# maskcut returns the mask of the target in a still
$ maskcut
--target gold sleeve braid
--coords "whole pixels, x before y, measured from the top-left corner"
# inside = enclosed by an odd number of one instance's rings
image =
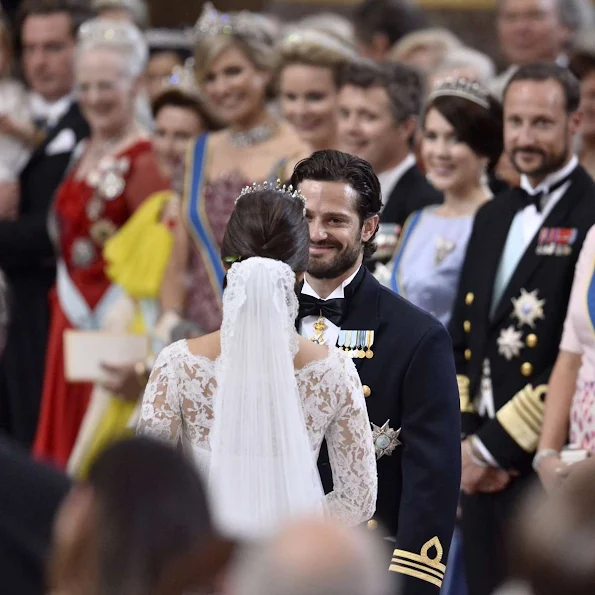
[[[440,588],[442,584],[447,566],[441,562],[444,552],[438,537],[434,537],[427,542],[423,546],[420,553],[415,553],[399,549],[395,549],[389,571],[413,577],[430,583]],[[429,558],[429,550],[434,548],[436,552],[434,558]]]
[[[524,451],[531,453],[536,450],[542,427],[545,404],[542,397],[547,393],[548,386],[544,384],[535,388],[529,383],[498,411],[496,416],[498,421],[504,429]]]
[[[469,390],[469,386],[470,382],[468,377],[463,375],[457,375],[456,377],[458,386],[460,401],[460,409],[461,413],[474,413],[474,408],[470,397]]]

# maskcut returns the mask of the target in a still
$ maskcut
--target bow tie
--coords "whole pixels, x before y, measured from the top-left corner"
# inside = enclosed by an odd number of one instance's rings
[[[521,200],[520,209],[523,209],[530,205],[534,205],[538,213],[542,211],[542,199],[547,196],[549,196],[569,181],[571,175],[565,177],[551,186],[547,190],[543,190],[532,195],[523,188],[519,188]]]
[[[322,316],[337,326],[340,326],[345,314],[346,303],[345,299],[338,298],[326,300],[322,300],[306,294],[299,294],[299,309],[298,320],[308,316]]]

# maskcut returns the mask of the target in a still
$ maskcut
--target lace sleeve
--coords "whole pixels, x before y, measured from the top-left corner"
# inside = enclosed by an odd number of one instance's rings
[[[377,470],[372,435],[361,383],[354,363],[342,354],[343,364],[341,383],[337,383],[337,389],[343,388],[337,413],[326,433],[326,439],[333,478],[334,490],[326,496],[328,514],[344,524],[355,525],[368,520],[375,512],[377,492]]]
[[[171,347],[167,347],[159,355],[154,366],[144,393],[140,418],[137,429],[137,434],[152,437],[157,439],[175,443],[179,441],[181,425],[181,412],[178,395],[176,378],[171,366],[169,354]]]

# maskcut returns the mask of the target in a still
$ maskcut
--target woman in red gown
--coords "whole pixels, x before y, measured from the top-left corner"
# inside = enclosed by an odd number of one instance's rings
[[[64,333],[67,329],[97,330],[105,327],[106,315],[112,315],[119,296],[118,289],[106,276],[106,265],[102,253],[103,245],[128,219],[146,197],[168,186],[158,172],[151,142],[137,123],[135,108],[139,80],[147,58],[147,48],[140,32],[128,23],[96,19],[84,25],[79,36],[75,76],[77,98],[92,132],[78,161],[62,184],[57,194],[54,210],[59,252],[57,284],[51,295],[52,317],[46,360],[46,368],[39,425],[33,451],[36,456],[65,468],[84,416],[93,386],[89,383],[68,383],[65,376]]]

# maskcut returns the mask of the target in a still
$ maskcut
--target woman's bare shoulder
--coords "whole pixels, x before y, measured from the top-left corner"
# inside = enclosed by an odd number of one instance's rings
[[[300,369],[314,361],[322,360],[328,357],[329,353],[329,347],[316,344],[304,337],[299,337],[298,342],[299,350],[294,360],[295,369]]]
[[[220,331],[215,331],[217,332],[187,340],[187,345],[189,350],[192,354],[204,357],[210,360],[215,361],[219,357],[221,348],[220,343]]]

